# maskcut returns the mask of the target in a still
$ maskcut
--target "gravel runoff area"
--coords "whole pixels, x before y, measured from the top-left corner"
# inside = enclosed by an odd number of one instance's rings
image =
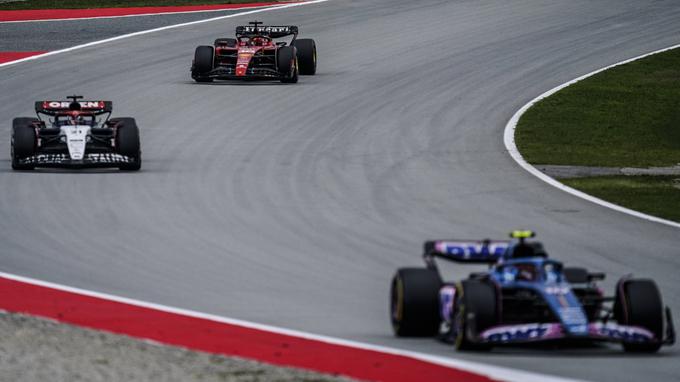
[[[273,366],[235,357],[228,357],[174,347],[114,334],[87,329],[34,317],[0,311],[0,380],[17,382],[26,381],[90,381],[173,381],[184,382],[197,381],[206,382],[215,381],[226,382],[284,381],[307,382],[348,382],[352,380],[297,369]]]

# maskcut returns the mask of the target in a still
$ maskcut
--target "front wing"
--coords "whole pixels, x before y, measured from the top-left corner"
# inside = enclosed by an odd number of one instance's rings
[[[68,154],[62,153],[55,153],[53,154],[39,154],[18,160],[18,164],[31,165],[37,167],[68,167],[72,168],[95,167],[103,168],[110,167],[115,167],[124,164],[133,163],[135,159],[130,157],[115,153],[92,153],[86,154],[82,160],[72,160]]]
[[[208,78],[222,80],[247,79],[258,80],[274,80],[283,78],[284,76],[272,69],[268,68],[261,68],[255,67],[247,69],[245,75],[237,75],[235,68],[229,67],[218,67],[209,72],[198,75],[192,70],[192,78],[196,79],[199,78]]]
[[[656,338],[654,334],[645,328],[636,326],[622,325],[612,322],[595,322],[588,324],[583,333],[578,335],[568,334],[561,323],[532,323],[513,325],[505,325],[495,326],[485,330],[479,334],[477,341],[481,343],[498,344],[511,344],[573,339],[583,340],[634,343],[657,342],[662,341],[666,344],[672,344],[674,340],[674,330],[670,326],[666,340]]]

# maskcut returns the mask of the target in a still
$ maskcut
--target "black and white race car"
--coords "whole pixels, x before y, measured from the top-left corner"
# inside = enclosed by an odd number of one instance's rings
[[[139,132],[135,119],[127,117],[121,118],[110,118],[112,107],[112,101],[85,101],[82,96],[68,96],[66,101],[38,101],[35,105],[37,118],[23,117],[13,119],[11,146],[11,161],[13,170],[32,170],[38,167],[107,167],[136,172],[141,166],[141,156]]]

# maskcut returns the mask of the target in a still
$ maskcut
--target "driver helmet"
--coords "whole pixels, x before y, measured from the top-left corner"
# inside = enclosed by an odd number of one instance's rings
[[[72,112],[68,113],[67,120],[67,124],[74,125],[81,125],[85,124],[86,120],[86,118],[78,111],[70,111]]]
[[[534,264],[517,264],[515,266],[517,270],[516,279],[521,280],[527,281],[531,281],[535,280],[536,276],[536,270]]]
[[[81,106],[79,102],[75,101],[74,101],[69,104],[69,110],[72,111],[79,111],[81,110]]]
[[[252,38],[251,41],[255,46],[264,46],[267,40],[265,37],[260,36],[256,36]]]

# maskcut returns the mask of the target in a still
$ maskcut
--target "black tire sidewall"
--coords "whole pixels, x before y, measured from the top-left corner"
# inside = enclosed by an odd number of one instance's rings
[[[647,329],[655,335],[658,341],[653,343],[623,343],[624,350],[631,352],[655,352],[661,347],[663,335],[663,302],[658,288],[653,280],[645,279],[632,279],[621,281],[622,285],[617,286],[616,301],[618,305],[615,309],[615,317],[618,322],[625,325],[638,326]]]
[[[285,83],[296,83],[298,79],[298,73],[296,51],[295,46],[285,46],[277,49],[276,60],[277,70],[281,76],[281,81]]]
[[[485,330],[497,324],[499,311],[497,291],[495,285],[488,281],[474,280],[463,280],[459,285],[457,289],[457,301],[454,322],[456,326],[457,333],[455,345],[458,350],[475,350],[480,351],[492,349],[490,345],[476,343],[475,339],[469,336],[476,336]],[[474,318],[474,322],[470,322],[468,317],[471,313]]]
[[[316,45],[313,39],[296,39],[293,44],[297,50],[297,54],[299,69],[299,73],[302,75],[314,75],[316,72],[317,62],[317,58]]]
[[[199,76],[205,74],[209,72],[213,69],[214,63],[214,47],[210,46],[200,46],[195,49],[194,63],[193,68],[194,76]]]
[[[437,334],[440,325],[439,306],[439,291],[442,285],[441,279],[437,271],[424,268],[403,268],[398,270],[392,280],[390,291],[390,318],[395,335],[408,337],[413,336],[433,336]]]
[[[119,168],[126,170],[138,170],[141,166],[141,149],[139,129],[134,118],[125,117],[110,120],[115,123],[116,129],[116,151],[118,154],[133,158],[133,163],[122,165]]]
[[[17,162],[18,159],[25,158],[34,155],[36,150],[37,138],[35,130],[32,126],[32,123],[39,120],[35,118],[23,117],[13,119],[12,129],[11,146],[11,153],[12,167],[15,169],[32,169],[34,166],[26,165],[19,165]]]

